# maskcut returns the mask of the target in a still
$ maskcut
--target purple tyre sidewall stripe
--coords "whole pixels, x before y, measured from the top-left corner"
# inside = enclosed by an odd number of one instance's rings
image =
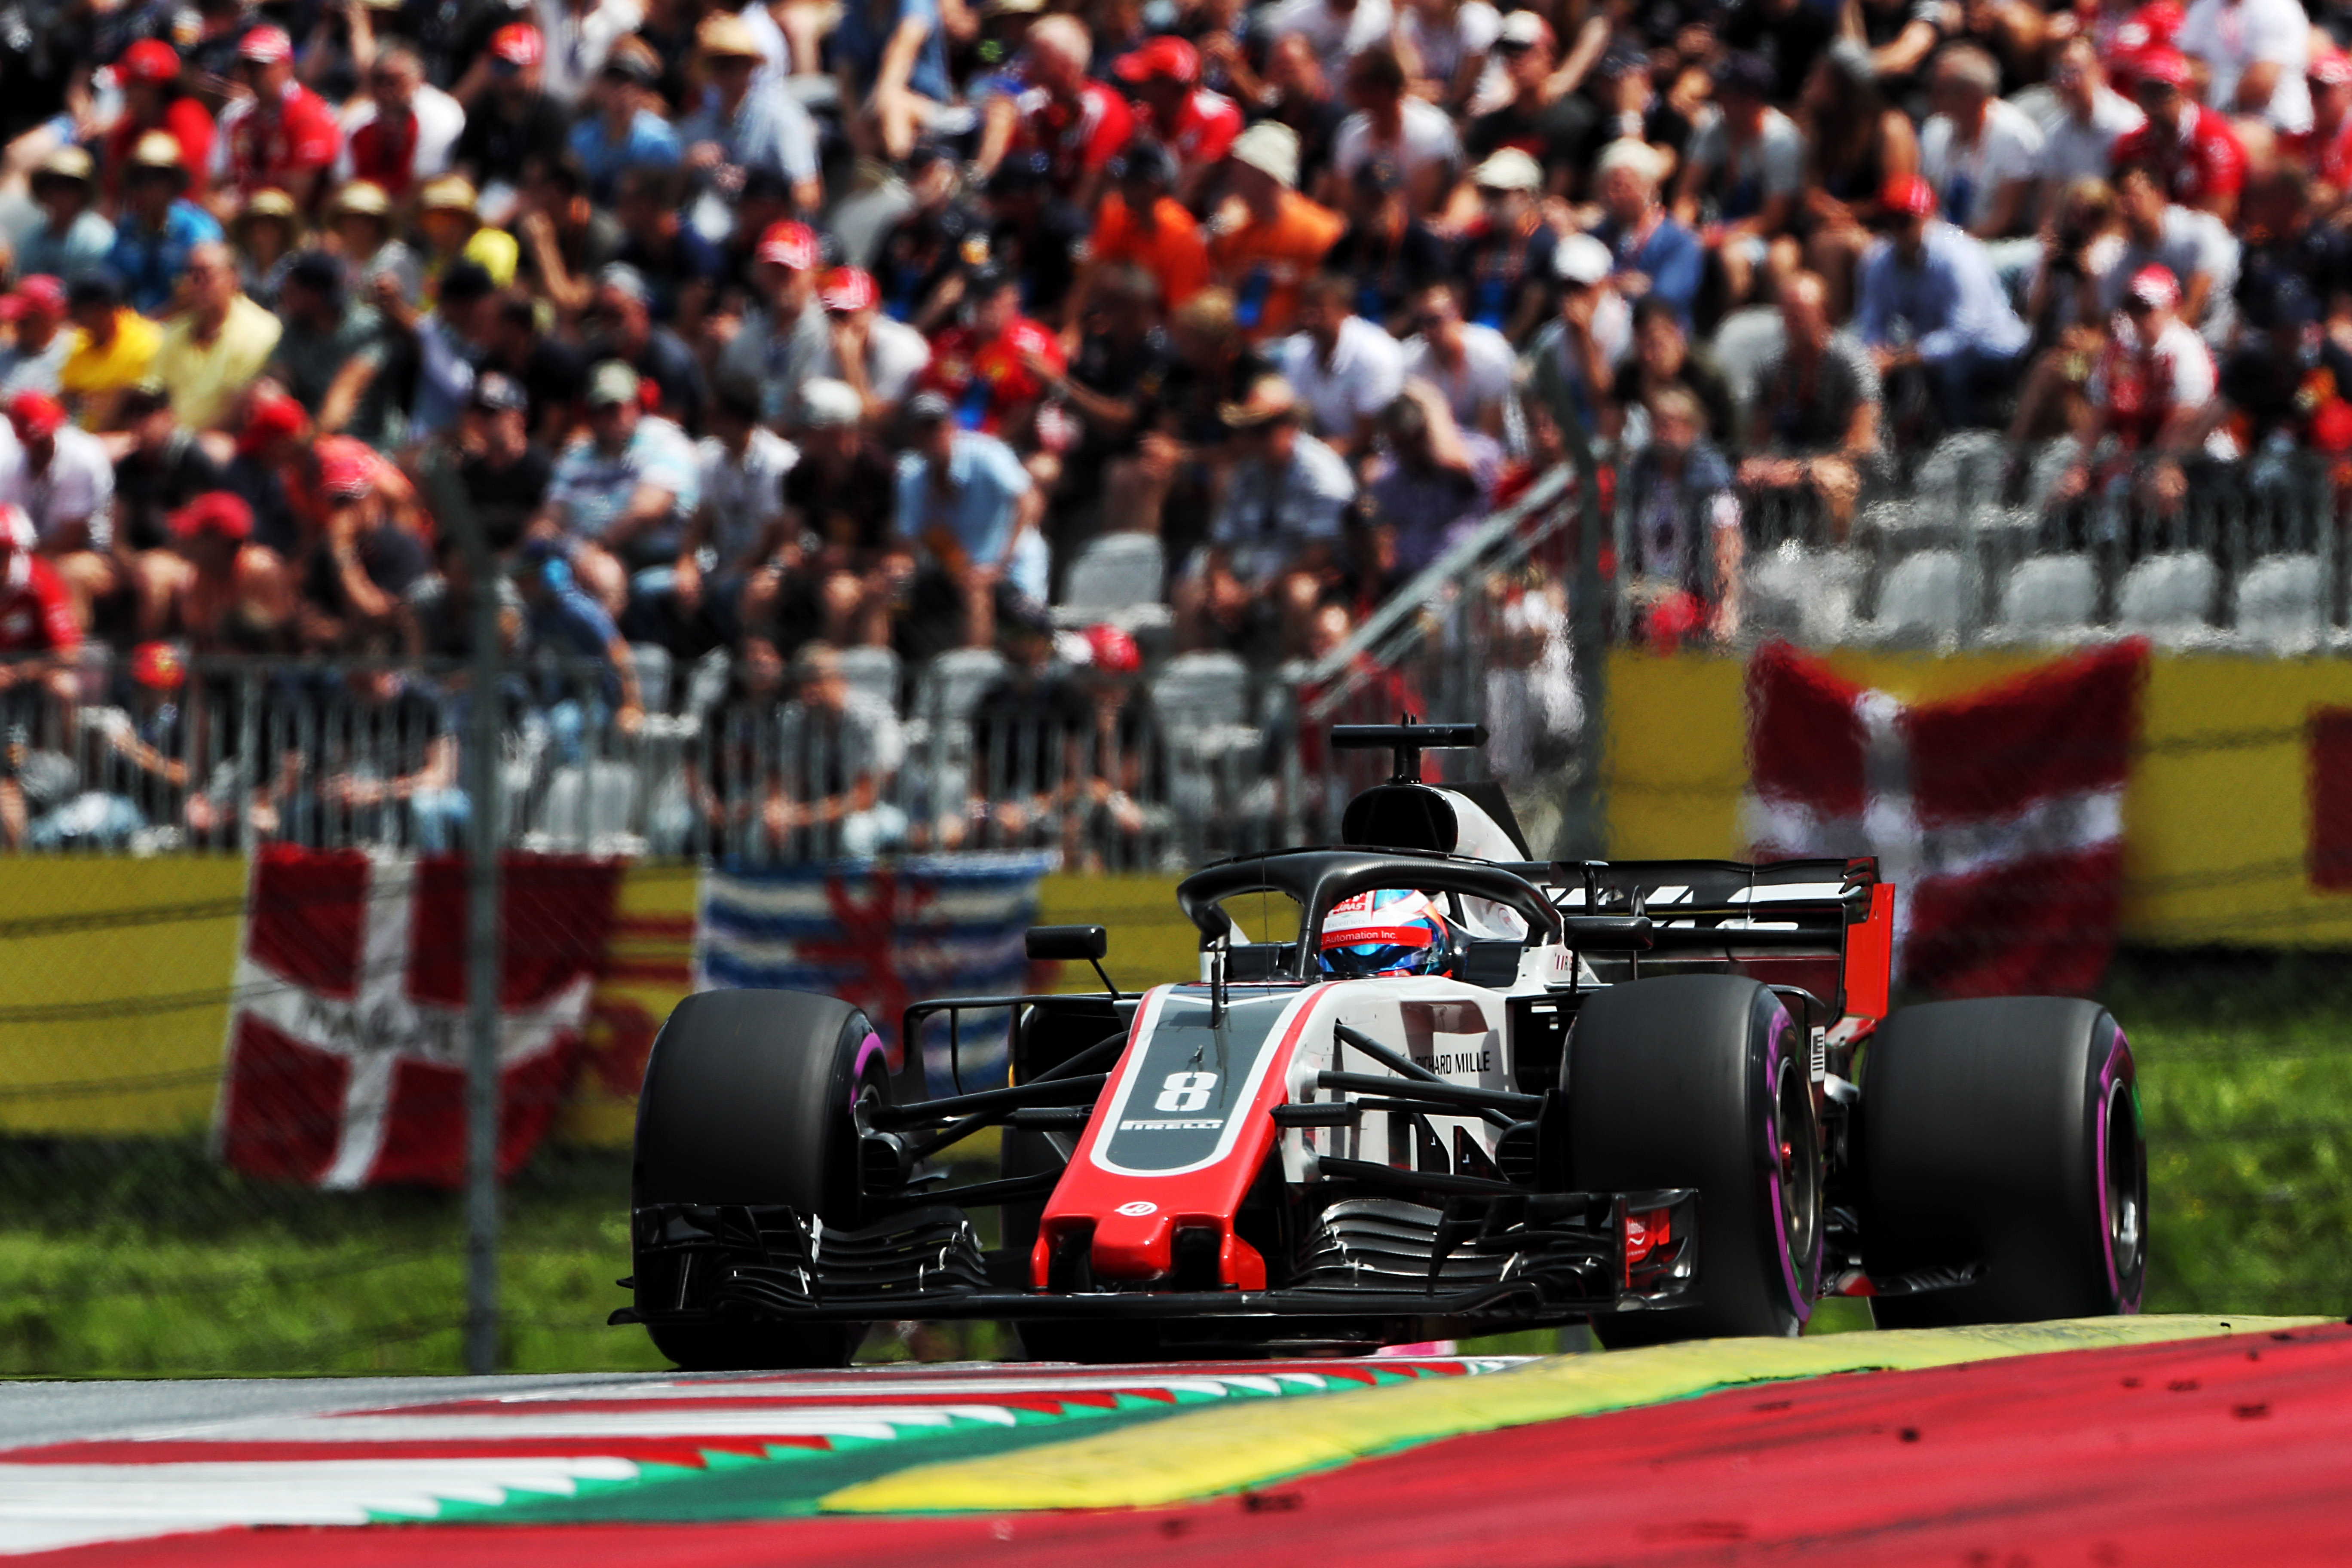
[[[2116,1083],[2132,1065],[2129,1047],[2120,1025],[2109,1020],[2114,1035],[2098,1077],[2094,1126],[2100,1246],[2111,1298],[2116,1300],[2120,1313],[2137,1313],[2145,1278],[2126,1300],[2115,1250],[2114,1215],[2111,1205],[2110,1153],[2107,1126],[2109,1110]]]
[[[1768,1194],[1776,1241],[1775,1252],[1790,1302],[1801,1326],[1810,1321],[1813,1308],[1811,1295],[1800,1279],[1790,1254],[1787,1221],[1781,1191],[1779,1116],[1779,1078],[1781,1061],[1781,1040],[1793,1028],[1785,1006],[1776,1005],[1768,1026],[1768,1046],[1764,1079],[1766,1089],[1765,1128],[1768,1177]],[[1816,1250],[1821,1241],[1818,1225],[1815,1230]],[[1818,1279],[1818,1252],[1812,1271]]]
[[[870,1028],[857,1048],[854,1060],[849,1087],[851,1101],[856,1102],[868,1061],[883,1058],[887,1068],[887,1051],[877,1034]]]

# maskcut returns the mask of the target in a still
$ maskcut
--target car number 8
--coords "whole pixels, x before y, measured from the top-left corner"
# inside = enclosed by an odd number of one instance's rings
[[[1219,1078],[1216,1073],[1181,1071],[1167,1075],[1162,1088],[1154,1103],[1154,1109],[1161,1112],[1182,1113],[1195,1112],[1206,1108]]]

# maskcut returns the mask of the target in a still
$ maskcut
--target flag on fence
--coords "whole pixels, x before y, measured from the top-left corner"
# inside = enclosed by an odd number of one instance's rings
[[[2095,985],[2112,952],[2121,908],[2123,796],[2137,737],[2147,647],[2134,641],[2060,660],[1957,698],[1911,703],[1846,681],[1823,662],[1779,644],[1759,649],[1748,668],[1750,791],[1744,803],[1748,839],[1759,858],[1872,854],[1896,889],[1897,970],[1907,981],[1941,994],[2084,994]]]
[[[1048,853],[1013,853],[910,858],[890,865],[866,861],[767,867],[727,866],[713,869],[706,879],[697,936],[697,986],[796,989],[838,996],[863,1008],[885,1042],[894,1072],[903,1060],[898,1036],[902,1012],[911,1001],[948,995],[1016,993],[1025,989],[1027,969],[1023,937],[1035,915],[1038,879],[1055,862]],[[962,1019],[954,1066],[967,1089],[1003,1082],[1005,1016]],[[927,1075],[936,1092],[954,1092],[943,1022],[926,1029],[924,1058]]]
[[[467,927],[466,861],[457,856],[398,857],[268,846],[256,852],[227,1031],[226,1071],[215,1119],[215,1142],[226,1162],[251,1174],[342,1188],[405,1182],[455,1188],[465,1181]],[[529,1156],[567,1093],[579,1059],[582,1021],[604,950],[621,866],[614,860],[511,854],[502,860],[500,1167],[509,1174]]]

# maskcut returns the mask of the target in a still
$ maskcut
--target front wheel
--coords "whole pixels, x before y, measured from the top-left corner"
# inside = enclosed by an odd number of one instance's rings
[[[1822,1247],[1822,1142],[1806,1054],[1795,1024],[1774,991],[1746,976],[1709,974],[1661,977],[1611,986],[1584,1002],[1570,1041],[1567,1076],[1571,1184],[1596,1193],[1685,1186],[1698,1189],[1697,1306],[1596,1316],[1595,1333],[1610,1347],[1725,1335],[1787,1337],[1801,1332],[1817,1293]]]
[[[877,1034],[862,1011],[834,998],[791,992],[726,990],[690,995],[674,1010],[654,1044],[638,1104],[632,1204],[779,1205],[820,1216],[830,1227],[853,1228],[866,1222],[856,1165],[855,1103],[861,1096],[887,1096],[887,1063]],[[740,1370],[845,1366],[864,1337],[864,1324],[780,1322],[719,1316],[670,1317],[686,1289],[673,1256],[639,1253],[635,1261],[636,1303],[657,1350],[688,1370]]]
[[[2147,1173],[2133,1053],[2116,1021],[2095,1002],[2055,998],[1960,1000],[1899,1009],[1868,1047],[1859,1124],[1865,1196],[1862,1217],[1865,1269],[1877,1281],[1974,1267],[1978,1277],[1965,1287],[1875,1298],[1874,1320],[1885,1328],[2036,1321],[2138,1311],[2146,1263]]]

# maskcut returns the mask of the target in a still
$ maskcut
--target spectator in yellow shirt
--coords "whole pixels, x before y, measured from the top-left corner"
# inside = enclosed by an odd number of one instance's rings
[[[100,432],[121,427],[119,410],[124,395],[148,377],[163,334],[162,327],[124,305],[121,281],[110,269],[100,268],[75,280],[68,293],[72,330],[68,353],[59,371],[59,395],[82,428]]]
[[[242,293],[234,260],[225,244],[208,241],[191,249],[185,278],[188,308],[166,327],[151,368],[171,396],[174,416],[184,425],[198,431],[224,427],[233,421],[238,395],[263,372],[283,331],[279,320]]]
[[[441,274],[457,259],[471,260],[482,266],[498,289],[511,287],[519,258],[519,243],[506,232],[482,226],[478,216],[478,195],[473,185],[462,175],[449,174],[428,182],[419,195],[417,224],[425,243],[424,268],[428,293],[436,289]]]

